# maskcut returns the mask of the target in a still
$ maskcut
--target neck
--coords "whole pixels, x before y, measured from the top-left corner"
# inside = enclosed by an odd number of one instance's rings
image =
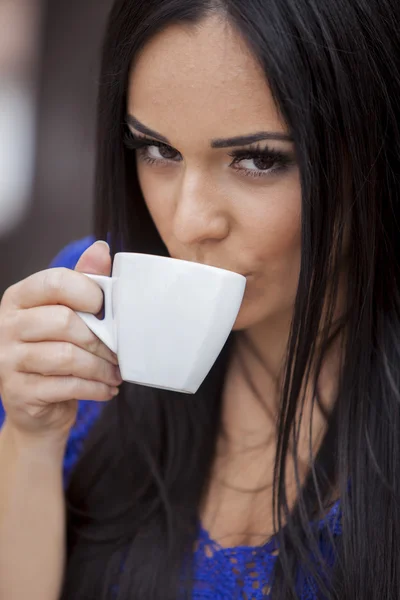
[[[223,407],[222,418],[223,422],[224,442],[233,451],[269,443],[276,438],[276,425],[279,412],[284,373],[285,361],[290,327],[289,318],[282,317],[281,321],[275,319],[273,323],[242,332],[237,333],[234,350],[228,372],[223,397]],[[335,400],[341,364],[341,350],[342,334],[340,333],[324,355],[322,366],[318,376],[317,389],[319,400],[328,413]],[[311,409],[313,397],[313,385],[315,374],[311,368],[311,374],[305,396],[305,408],[302,420],[306,430],[310,426],[307,417],[311,417]],[[313,414],[313,425],[316,441],[320,438],[323,429],[327,421],[316,402]]]
[[[244,331],[237,332],[235,346],[227,377],[223,398],[223,426],[225,434],[224,438],[234,447],[250,443],[253,444],[266,443],[276,431],[276,424],[280,408],[280,403],[288,344],[293,315],[291,311],[274,315],[263,322]],[[342,348],[345,332],[343,327],[324,353],[317,380],[317,391],[320,403],[316,403],[316,409],[312,414],[306,411],[313,406],[313,386],[316,374],[312,364],[308,387],[305,391],[305,409],[302,420],[305,430],[309,428],[310,422],[307,418],[317,419],[315,436],[318,440],[327,421],[318,414],[320,404],[328,413],[336,399],[338,382],[343,359]],[[346,311],[347,283],[348,274],[345,261],[340,271],[330,334],[332,335]],[[328,309],[327,302],[323,309],[323,321]],[[333,291],[328,288],[326,297],[328,298]],[[316,342],[318,350],[320,334]]]
[[[202,509],[202,517],[206,527],[219,539],[243,526],[243,531],[273,531],[272,491],[275,463],[277,426],[291,317],[282,316],[280,320],[275,316],[273,323],[266,323],[261,327],[237,333],[222,398],[222,429],[207,491]],[[327,425],[325,414],[319,408],[318,402],[314,406],[312,390],[314,378],[311,370],[310,382],[305,394],[305,401],[297,444],[297,468],[296,473],[290,448],[285,467],[286,497],[291,508],[294,504],[298,495],[298,480],[302,486],[310,468],[310,445],[315,457]],[[336,398],[341,360],[341,333],[334,340],[326,353],[319,373],[317,385],[320,402],[328,413]],[[312,439],[310,439],[310,424],[312,424]],[[231,516],[226,523],[226,515]]]

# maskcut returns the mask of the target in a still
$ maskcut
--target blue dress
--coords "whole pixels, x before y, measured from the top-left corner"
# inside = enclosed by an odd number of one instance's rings
[[[276,549],[273,539],[261,546],[253,547],[242,546],[231,548],[222,547],[211,539],[207,531],[201,527],[194,557],[195,565],[195,578],[193,600],[232,600],[232,598],[241,598],[245,600],[265,600],[269,598],[271,575],[276,557]],[[82,452],[85,440],[91,428],[99,417],[102,404],[90,401],[80,400],[78,410],[78,417],[68,440],[64,462],[64,482],[67,483],[74,467]],[[65,267],[73,269],[84,250],[93,243],[94,238],[89,237],[73,243],[62,250],[52,263],[51,267]],[[340,504],[338,500],[318,525],[322,530],[328,527],[333,537],[341,535],[341,519]],[[315,582],[311,577],[303,576],[298,583],[298,600],[318,600],[318,593]],[[332,549],[326,535],[321,535],[320,545],[322,554],[329,564],[333,563]],[[4,420],[4,411],[0,400],[0,427]]]

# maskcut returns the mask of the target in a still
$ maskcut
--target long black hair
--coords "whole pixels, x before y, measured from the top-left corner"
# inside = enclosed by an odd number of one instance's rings
[[[281,600],[297,597],[295,585],[301,569],[316,580],[321,598],[347,600],[400,599],[400,67],[400,3],[396,0],[117,0],[112,8],[104,45],[98,109],[98,136],[96,237],[111,236],[112,250],[168,254],[147,211],[137,178],[135,160],[123,145],[129,71],[138,53],[152,36],[172,24],[193,24],[218,11],[240,32],[262,67],[276,103],[294,139],[302,186],[302,242],[301,265],[280,402],[274,482],[274,513],[280,546],[273,578],[272,597]],[[190,588],[191,556],[198,529],[198,510],[207,484],[221,426],[221,393],[234,337],[233,333],[203,385],[194,397],[125,384],[118,399],[108,404],[92,433],[67,490],[68,550],[64,598],[70,600],[104,600],[116,594],[119,600],[178,600]],[[290,511],[285,489],[285,464],[292,453],[297,466],[297,433],[305,384],[314,364],[315,384],[328,344],[339,281],[344,231],[348,229],[346,307],[343,323],[343,359],[334,407],[327,415],[326,433],[317,455],[310,457],[310,473],[299,491],[296,506]],[[311,520],[325,511],[334,489],[339,492],[342,534],[337,537],[312,527]],[[320,535],[325,535],[333,548],[333,564],[325,566],[318,545]]]

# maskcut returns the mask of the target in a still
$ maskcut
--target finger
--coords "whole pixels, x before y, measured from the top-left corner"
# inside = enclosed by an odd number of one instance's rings
[[[110,249],[106,241],[97,241],[84,252],[80,258],[74,270],[84,273],[103,275],[109,276],[111,272],[111,262]]]
[[[42,342],[37,344],[23,343],[16,349],[15,369],[20,372],[35,373],[47,376],[69,376],[101,382],[113,387],[122,384],[118,367],[72,344],[63,342]]]
[[[51,404],[68,401],[72,399],[80,399],[98,401],[107,401],[119,394],[118,388],[108,386],[103,383],[72,377],[53,376],[47,377],[35,374],[24,373],[20,375],[20,384],[21,394],[39,404]]]
[[[75,271],[63,268],[54,268],[34,274],[8,289],[3,298],[4,303],[20,309],[26,309],[38,306],[63,304],[74,310],[97,314],[101,309],[103,302],[103,295],[98,285],[93,281],[84,275]]]
[[[111,272],[111,262],[110,249],[107,242],[99,240],[97,241],[82,254],[75,268],[76,271],[85,273],[109,276]],[[104,305],[101,310],[94,314],[99,318],[104,318]]]
[[[67,307],[60,305],[56,306],[41,306],[19,311],[16,320],[12,326],[18,329],[21,342],[35,343],[47,341],[62,342],[69,342],[91,353],[116,365],[119,364],[116,355],[103,343],[91,331],[74,311]]]

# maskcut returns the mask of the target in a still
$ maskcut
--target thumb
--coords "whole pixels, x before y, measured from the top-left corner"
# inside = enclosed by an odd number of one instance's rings
[[[111,262],[110,249],[106,241],[97,241],[89,247],[81,256],[75,268],[76,271],[90,274],[110,276],[111,271]]]

